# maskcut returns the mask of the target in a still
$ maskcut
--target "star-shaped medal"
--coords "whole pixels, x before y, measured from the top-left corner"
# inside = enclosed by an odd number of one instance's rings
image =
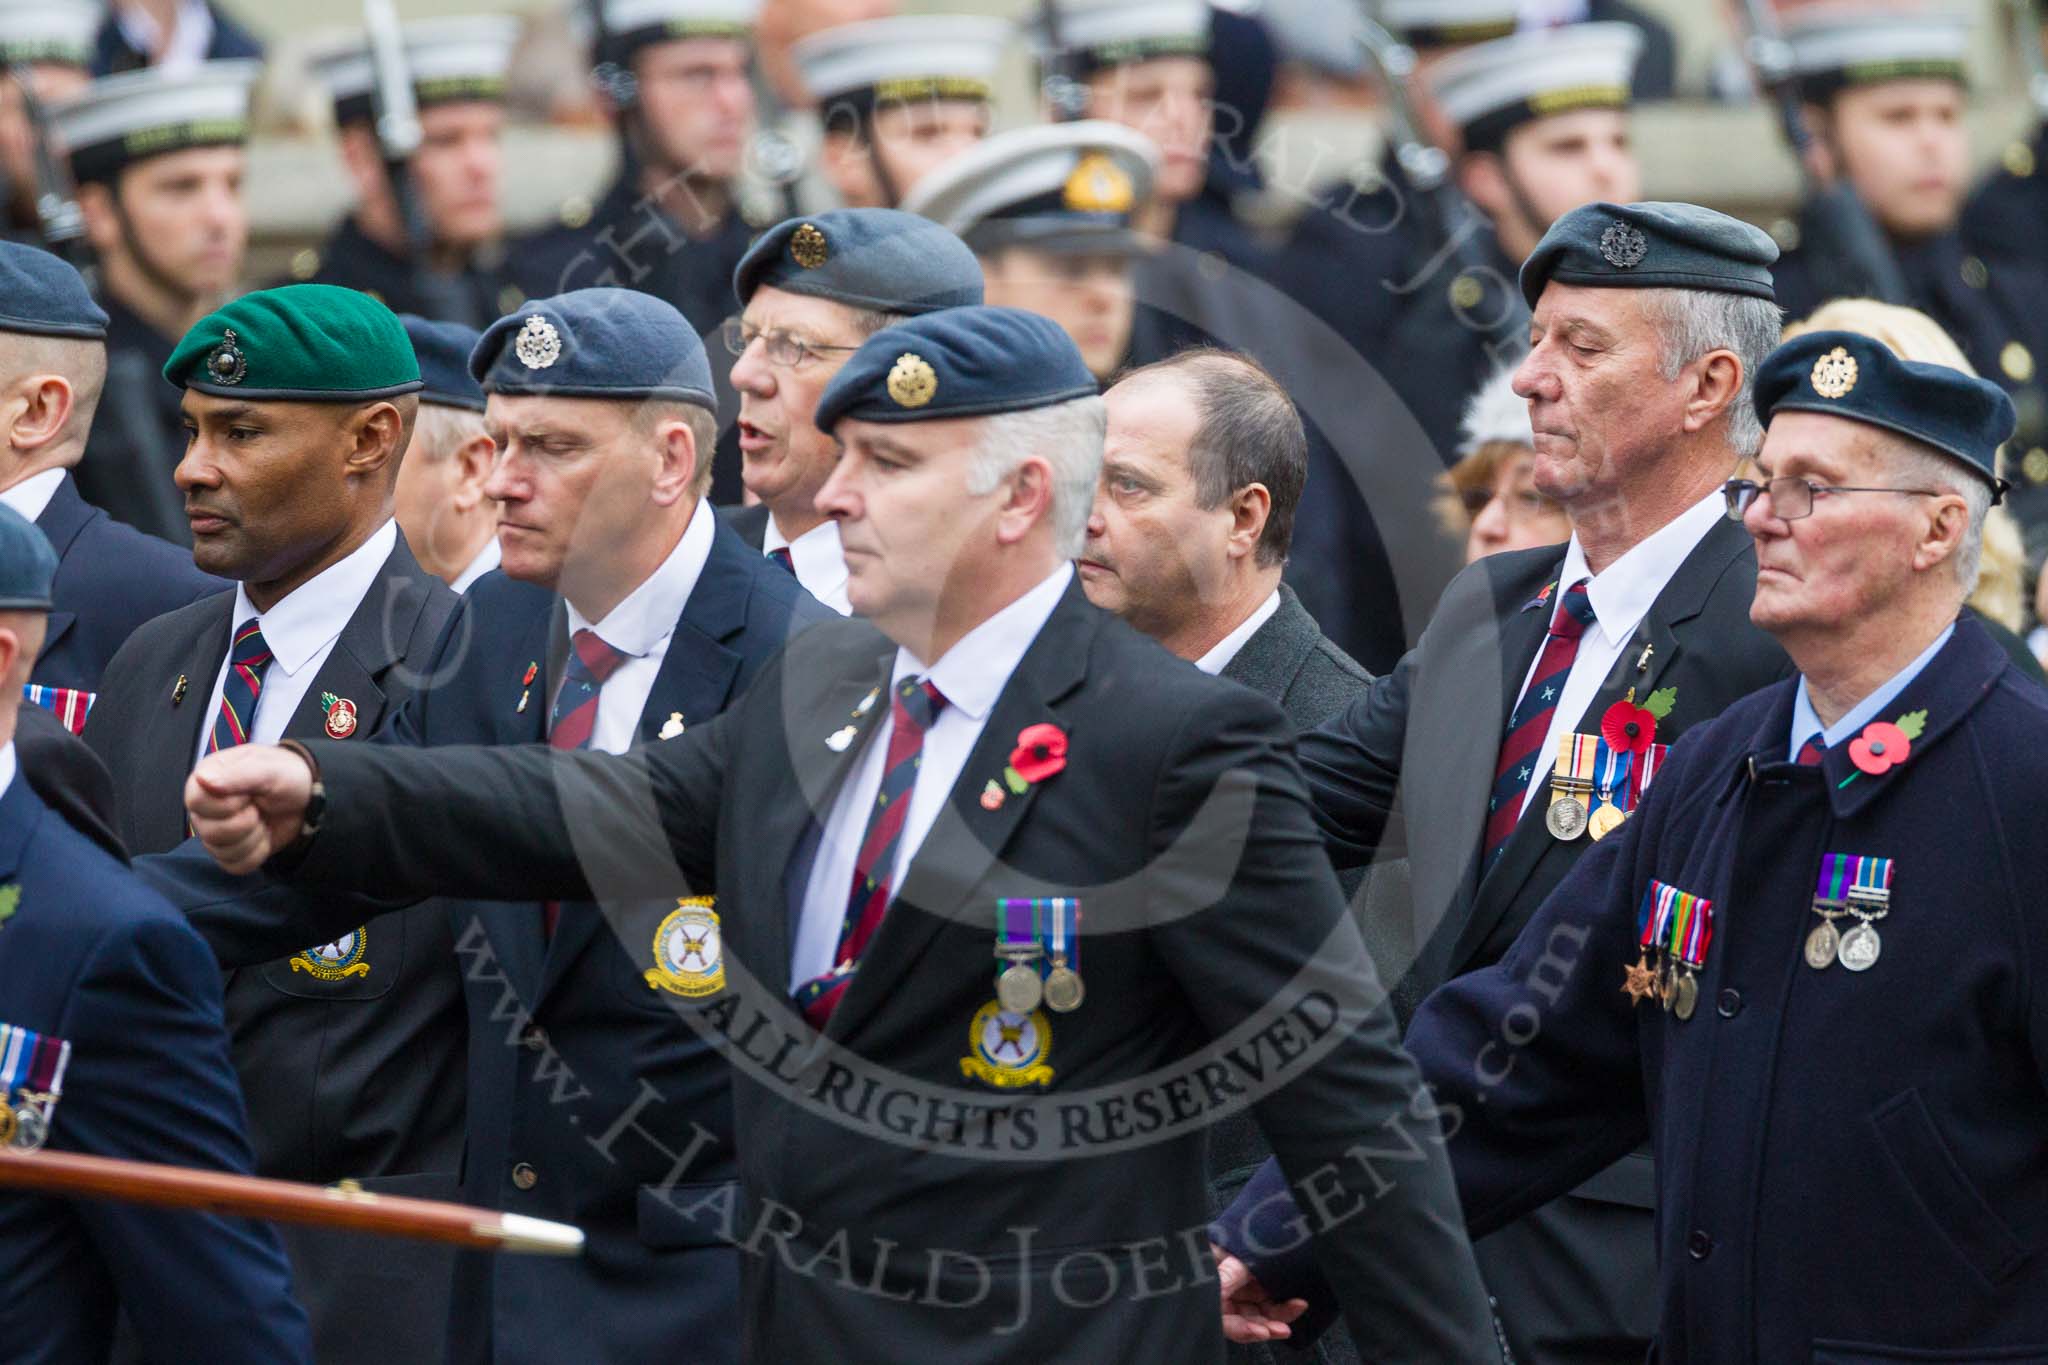
[[[1638,1005],[1645,999],[1657,993],[1654,975],[1643,958],[1639,956],[1638,961],[1626,967],[1626,977],[1623,989],[1631,998],[1632,1005]]]

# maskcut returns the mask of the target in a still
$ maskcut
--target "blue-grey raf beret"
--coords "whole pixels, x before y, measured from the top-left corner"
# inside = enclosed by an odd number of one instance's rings
[[[883,329],[869,338],[830,381],[816,408],[815,425],[827,432],[843,417],[879,422],[910,422],[1023,411],[1096,394],[1097,384],[1067,332],[1042,315],[1015,308],[972,306],[932,312]]]
[[[1647,202],[1626,205],[1598,202],[1571,211],[1552,225],[1521,269],[1519,286],[1532,309],[1548,281],[1587,286],[1690,289],[1776,299],[1771,268],[1780,253],[1769,235],[1755,226],[1710,209],[1685,203]]]
[[[939,309],[980,304],[983,299],[983,274],[975,254],[955,234],[920,216],[891,208],[838,209],[814,216],[789,219],[767,230],[753,243],[734,271],[734,292],[743,308],[762,286],[836,301],[856,308],[915,315]]]
[[[662,299],[634,290],[597,286],[529,302],[487,327],[469,358],[469,371],[487,393],[626,399],[662,398],[715,407],[710,367],[701,339],[680,312]]]
[[[1914,439],[1962,462],[1998,492],[2004,487],[1996,472],[1997,451],[2016,429],[2015,405],[1997,384],[1950,367],[1903,360],[1875,338],[1848,331],[1820,331],[1799,336],[1779,347],[1760,366],[1753,390],[1758,416],[1767,424],[1775,412],[1789,410],[1817,412],[1874,425]]]
[[[438,322],[413,314],[399,315],[417,358],[423,384],[420,400],[482,412],[486,406],[486,394],[468,370],[469,359],[481,336],[476,329],[454,322]]]
[[[0,610],[24,610],[47,611],[51,608],[51,588],[58,561],[50,542],[41,530],[13,509],[0,505]]]
[[[89,339],[104,339],[109,317],[94,301],[82,277],[70,264],[48,251],[22,243],[0,240],[0,331]]]

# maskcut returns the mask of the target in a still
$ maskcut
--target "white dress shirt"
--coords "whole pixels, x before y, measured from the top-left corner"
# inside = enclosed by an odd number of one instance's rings
[[[708,504],[700,499],[679,542],[659,567],[600,621],[592,624],[570,603],[567,608],[570,633],[590,628],[611,647],[629,656],[600,687],[597,713],[589,748],[616,755],[628,749],[636,738],[641,717],[679,619],[709,557],[715,533],[714,514]]]
[[[1534,756],[1534,770],[1524,793],[1523,812],[1543,789],[1563,735],[1587,731],[1585,713],[1640,624],[1679,567],[1726,512],[1725,494],[1717,489],[1614,561],[1588,583],[1588,595],[1596,618],[1581,637],[1573,665],[1558,700],[1548,733]],[[1590,572],[1576,533],[1570,541],[1556,590],[1545,605],[1553,612],[1561,609],[1561,593]],[[1543,651],[1540,645],[1521,686],[1527,690]]]
[[[944,806],[1003,688],[1058,604],[1074,573],[1064,561],[1050,576],[963,636],[929,669],[905,649],[898,649],[888,695],[907,677],[923,676],[947,699],[923,741],[919,768],[891,871],[891,886],[900,890],[903,874]],[[886,714],[873,728],[832,804],[811,871],[792,954],[791,982],[798,985],[833,968],[859,850],[882,778],[894,715]]]
[[[0,748],[0,797],[4,797],[15,779],[18,769],[18,762],[14,740],[10,737]],[[31,704],[24,701],[23,705]]]
[[[42,471],[0,491],[0,502],[33,523],[41,516],[68,471],[60,467]]]
[[[791,541],[783,535],[771,513],[766,521],[763,543],[764,554],[784,547],[789,551],[794,571],[799,583],[819,601],[842,615],[851,615],[848,587],[849,572],[844,559],[838,522],[830,518]]]
[[[452,590],[459,594],[464,593],[478,578],[499,567],[501,560],[501,547],[494,532],[475,556],[450,584]]]
[[[1201,671],[1212,676],[1219,675],[1239,653],[1245,644],[1278,610],[1280,603],[1280,593],[1277,587],[1246,619],[1195,662],[1195,666]]]
[[[249,620],[258,618],[263,637],[273,656],[263,673],[254,716],[248,727],[248,743],[276,743],[342,632],[376,581],[397,543],[398,527],[389,519],[354,551],[308,580],[260,615],[241,584],[237,586],[233,617],[211,693],[195,757],[204,757],[218,715],[232,652],[232,639]]]

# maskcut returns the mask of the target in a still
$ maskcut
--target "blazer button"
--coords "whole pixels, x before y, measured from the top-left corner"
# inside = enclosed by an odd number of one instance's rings
[[[520,1039],[521,1044],[526,1050],[537,1053],[543,1051],[547,1044],[547,1036],[545,1030],[537,1024],[530,1023],[522,1032]]]
[[[529,1163],[521,1162],[512,1167],[511,1178],[514,1185],[519,1191],[529,1191],[538,1183],[538,1173]]]
[[[1714,1242],[1710,1235],[1703,1230],[1695,1229],[1689,1236],[1687,1244],[1688,1255],[1696,1261],[1705,1261],[1714,1248]]]
[[[1735,988],[1725,988],[1718,994],[1717,1011],[1722,1018],[1732,1018],[1739,1014],[1743,1005],[1741,994]]]

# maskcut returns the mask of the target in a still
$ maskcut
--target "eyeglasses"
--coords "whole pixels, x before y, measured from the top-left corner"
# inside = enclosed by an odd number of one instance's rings
[[[1936,490],[1884,487],[1832,486],[1816,484],[1798,477],[1779,477],[1762,483],[1745,479],[1730,479],[1723,485],[1728,519],[1741,522],[1759,494],[1769,492],[1774,516],[1785,521],[1804,519],[1812,514],[1816,494],[1863,493],[1889,493],[1918,496],[1943,496]]]
[[[815,355],[832,352],[850,352],[860,349],[854,345],[831,345],[807,341],[785,331],[763,331],[747,328],[740,317],[728,317],[721,325],[721,334],[724,346],[733,357],[742,356],[756,339],[763,341],[766,356],[771,363],[783,368],[796,368]]]

